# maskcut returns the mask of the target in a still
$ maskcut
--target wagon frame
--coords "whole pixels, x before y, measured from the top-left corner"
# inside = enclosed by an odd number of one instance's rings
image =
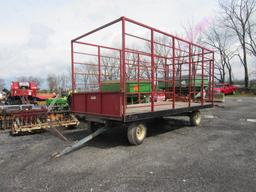
[[[190,116],[190,120],[193,125],[198,125],[201,119],[200,114],[201,109],[213,107],[214,89],[214,52],[206,48],[144,24],[125,17],[120,18],[95,29],[72,40],[71,45],[72,83],[72,112],[88,121],[92,127],[95,122],[109,125],[113,123],[128,127],[128,138],[131,144],[141,144],[145,137],[140,140],[138,135],[141,130],[146,132],[145,121],[163,117],[171,116],[184,115]],[[107,46],[101,43],[96,44],[87,42],[83,39],[119,23],[121,28],[120,46]],[[147,32],[142,35],[133,34],[127,30],[129,26],[140,28]],[[146,79],[150,84],[150,91],[144,92],[140,92],[140,84]],[[134,41],[143,41],[144,43],[137,46],[137,48],[131,48],[128,38]],[[116,90],[112,91],[113,86],[112,79],[115,79],[119,86]],[[134,89],[132,92],[127,89],[130,85],[131,81],[135,82]],[[156,48],[168,50],[168,53],[164,54],[157,52]],[[158,101],[154,99],[160,94],[164,95],[164,100]],[[136,100],[136,104],[129,103],[130,96]],[[196,84],[196,76],[200,76],[200,85]],[[104,63],[106,57],[113,63]],[[143,48],[143,44],[148,46],[148,52]],[[84,49],[93,49],[94,52],[84,51]],[[142,102],[142,96],[149,98]],[[187,83],[183,85],[185,74]],[[95,58],[87,61],[85,57]],[[104,83],[110,87],[102,88]],[[162,43],[161,38],[167,40]],[[81,71],[81,65],[85,71]],[[159,89],[161,82],[163,87]],[[111,72],[116,68],[115,73]],[[83,46],[83,51],[79,50]],[[201,97],[196,98],[197,94]],[[143,74],[147,72],[147,76]],[[184,93],[184,86],[186,90]]]

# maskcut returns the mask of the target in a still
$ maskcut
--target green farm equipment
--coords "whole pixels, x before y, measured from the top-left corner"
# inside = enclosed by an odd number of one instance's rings
[[[62,97],[54,98],[50,98],[46,100],[46,104],[47,106],[51,106],[54,102],[54,104],[52,108],[53,111],[59,111],[68,110],[69,108],[69,104],[68,97],[66,96]]]
[[[151,82],[147,81],[139,81],[141,82],[133,81],[127,81],[126,84],[127,100],[127,104],[144,103],[148,103],[151,91]],[[103,83],[102,81],[101,91],[104,92],[118,92],[121,90],[120,83],[119,81],[104,81]]]
[[[189,86],[193,87],[192,88],[191,92],[200,92],[202,87],[202,76],[197,74],[198,75],[193,76],[192,74],[191,79],[191,85],[189,85],[190,80],[188,75],[184,75],[180,77],[176,77],[175,88],[176,92],[180,94],[181,95],[187,95],[189,92]],[[159,90],[163,90],[172,91],[173,87],[172,80],[164,82],[164,81],[159,80],[158,83],[157,89]],[[203,86],[204,88],[208,87],[209,82],[208,77],[209,76],[205,75],[203,81]]]
[[[150,102],[151,90],[151,86],[152,86],[150,81],[139,81],[141,82],[133,81],[127,81],[126,84],[127,100],[127,104],[146,103]],[[188,95],[189,91],[189,77],[188,75],[184,75],[180,77],[176,77],[175,87],[177,93],[181,95]],[[118,80],[113,80],[109,81],[106,81],[102,82],[101,87],[101,91],[104,92],[118,92],[121,90],[120,83]],[[168,81],[158,80],[155,86],[155,90],[161,92],[165,91],[170,92],[173,90],[173,84],[172,80]],[[201,91],[202,83],[202,76],[197,74],[198,75],[192,76],[191,77],[191,87],[194,87],[193,88],[192,92],[197,93]],[[208,76],[205,76],[203,80],[203,86],[204,88],[208,87]]]

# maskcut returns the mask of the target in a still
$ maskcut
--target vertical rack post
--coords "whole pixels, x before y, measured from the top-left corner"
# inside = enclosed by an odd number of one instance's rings
[[[204,50],[202,47],[202,61],[201,68],[202,66],[201,79],[201,105],[205,104],[204,103],[204,91],[205,93],[204,86]]]
[[[212,66],[211,68],[212,64],[212,60],[210,60],[209,63],[208,79],[208,87],[207,91],[208,97],[208,102],[212,101],[211,100],[211,87],[212,81],[211,74]]]
[[[212,80],[212,84],[211,88],[212,94],[212,105],[214,102],[214,65],[215,57],[214,52],[212,52],[213,56],[211,57],[213,57],[212,66],[212,76],[211,74]]]
[[[74,93],[75,87],[74,72],[74,52],[73,41],[71,41],[71,64],[72,78],[72,95]]]
[[[175,69],[176,71],[175,62],[175,39],[176,38],[172,37],[172,50],[173,48],[172,52],[172,56],[173,72],[173,93],[172,104],[172,108],[175,109],[175,100],[176,84],[176,79],[175,75],[176,77],[175,73],[176,75]]]
[[[155,85],[154,80],[155,82],[154,76],[155,72],[154,59],[154,32],[152,28],[151,30],[151,110],[153,113],[154,109],[154,101],[155,89]]]
[[[181,79],[182,73],[182,62],[181,64],[179,60],[178,62],[179,68],[179,96],[183,95],[182,94],[182,77]]]
[[[164,77],[165,89],[164,90],[165,100],[167,96],[166,93],[168,89],[167,87],[168,85],[168,81],[169,77],[168,76],[169,74],[167,64],[167,58],[165,58],[164,73],[165,76]]]
[[[193,62],[194,69],[193,76],[194,79],[193,80],[194,91],[194,95],[196,95],[197,92],[196,87],[196,75],[197,71],[198,61],[197,62]]]
[[[101,58],[100,53],[101,55],[100,50],[100,46],[98,46],[98,81],[99,91],[100,95],[99,93],[100,97],[100,113],[102,113],[102,98],[101,83]]]
[[[192,80],[191,75],[192,77],[191,72],[191,59],[192,55],[191,48],[191,43],[189,43],[189,108],[191,105],[191,88]]]
[[[120,107],[120,112],[119,116],[121,117],[123,113],[122,106],[123,108],[122,89],[123,91],[122,84],[122,78],[123,80],[122,74],[123,76],[122,71],[122,50],[119,50],[119,74],[120,72],[119,76],[120,80],[119,78],[120,84],[120,91],[119,89],[120,95],[119,93],[120,97],[120,103],[121,109]]]
[[[98,83],[100,93],[101,91],[101,60],[100,53],[101,55],[100,50],[100,46],[98,46]]]
[[[141,98],[140,93],[140,56],[138,52],[137,57],[138,71],[138,76],[137,74],[138,82],[138,103],[140,103],[140,96]]]
[[[73,41],[71,41],[71,64],[72,78],[71,76],[72,80],[72,98],[74,98],[73,93],[74,95],[75,89],[75,84],[74,69],[74,48]],[[72,99],[71,102],[71,106],[73,109],[74,105],[74,99]]]
[[[122,84],[123,100],[123,117],[125,121],[126,105],[126,71],[125,54],[125,45],[126,47],[125,42],[125,19],[126,18],[122,17],[122,45],[122,82],[119,83]]]

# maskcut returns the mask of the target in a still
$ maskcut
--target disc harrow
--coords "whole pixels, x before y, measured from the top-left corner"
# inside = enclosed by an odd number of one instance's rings
[[[10,129],[12,135],[16,135],[30,133],[38,132],[52,128],[61,127],[73,128],[79,124],[79,122],[73,114],[72,114],[68,111],[49,112],[47,108],[31,108],[29,109],[24,109],[16,110],[4,109],[0,111],[0,129]]]

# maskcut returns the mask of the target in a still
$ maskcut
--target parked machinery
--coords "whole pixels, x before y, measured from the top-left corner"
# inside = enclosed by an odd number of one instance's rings
[[[54,98],[50,98],[46,99],[45,103],[48,108],[51,108],[51,111],[59,111],[68,110],[70,109],[71,99],[71,92],[63,92],[59,95],[55,95],[57,96]]]
[[[42,106],[37,105],[33,104],[22,104],[14,105],[14,103],[20,103],[19,97],[23,97],[35,99],[37,87],[32,84],[22,84],[12,83],[12,92],[8,98],[8,99],[12,98],[12,105],[0,105],[0,130],[9,129],[11,130],[11,134],[14,135],[36,132],[51,128],[61,127],[76,127],[79,123],[75,116],[70,112],[69,107],[69,100],[72,99],[68,96],[61,97],[57,96],[52,99],[46,99],[46,105]]]
[[[40,131],[51,128],[61,127],[75,127],[80,123],[73,114],[71,114],[69,110],[61,111],[49,111],[47,107],[39,107],[32,104],[26,105],[6,105],[0,106],[0,130],[4,130],[8,129],[11,130],[11,134],[14,135],[29,133]]]
[[[19,82],[13,81],[11,84],[11,90],[7,92],[6,99],[6,104],[11,105],[30,104],[28,103],[35,104],[37,99],[36,98],[38,88],[35,82]]]

